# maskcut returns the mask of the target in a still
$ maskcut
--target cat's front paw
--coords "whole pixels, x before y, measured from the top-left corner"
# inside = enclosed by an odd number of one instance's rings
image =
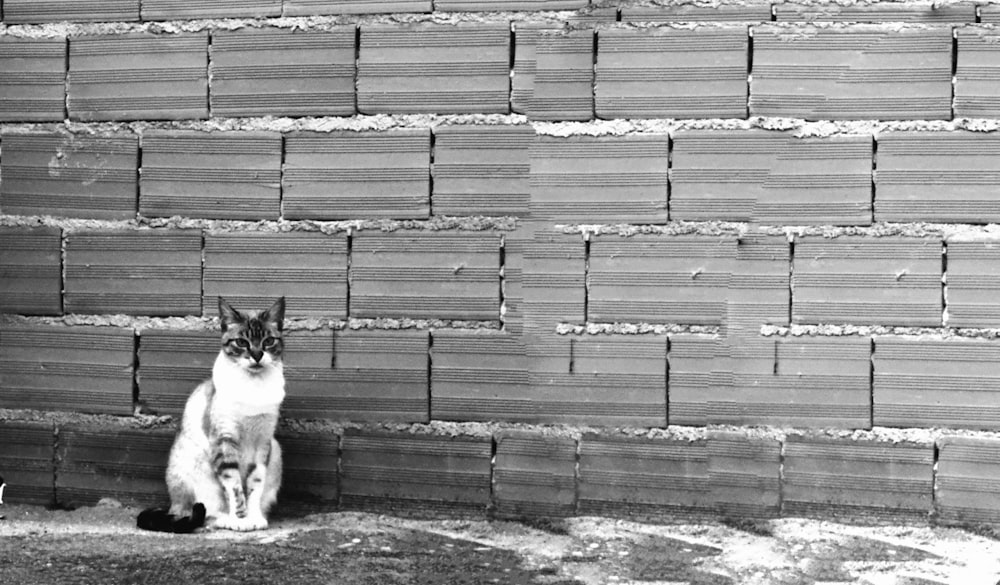
[[[239,517],[232,515],[217,518],[214,524],[214,528],[234,531],[245,532],[267,529],[268,525],[268,521],[263,516],[253,515],[243,517]]]

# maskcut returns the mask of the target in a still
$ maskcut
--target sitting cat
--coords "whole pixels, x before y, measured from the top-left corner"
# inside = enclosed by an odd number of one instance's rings
[[[281,297],[267,310],[255,315],[241,314],[220,297],[219,305],[222,333],[222,348],[215,361],[211,379],[198,386],[187,400],[180,428],[169,455],[166,480],[172,504],[169,510],[145,510],[138,518],[139,528],[172,532],[191,532],[204,523],[209,527],[243,531],[263,529],[268,526],[267,514],[276,501],[282,474],[281,448],[274,438],[280,407],[285,394],[282,358],[283,342],[282,337],[285,300]]]

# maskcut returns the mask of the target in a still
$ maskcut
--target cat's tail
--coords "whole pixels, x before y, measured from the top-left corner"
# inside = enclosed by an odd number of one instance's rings
[[[192,509],[191,515],[178,518],[174,515],[169,513],[167,509],[159,508],[152,508],[142,511],[137,518],[137,526],[142,529],[153,531],[177,533],[190,533],[200,527],[204,526],[206,517],[206,510],[204,505],[200,503],[195,503]]]

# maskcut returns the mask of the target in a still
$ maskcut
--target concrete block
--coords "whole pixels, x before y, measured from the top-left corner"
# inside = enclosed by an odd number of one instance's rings
[[[514,112],[524,114],[535,120],[589,120],[594,117],[593,70],[595,32],[591,29],[563,31],[548,24],[517,24],[515,26],[516,45],[513,78],[511,82],[511,107]],[[611,16],[608,21],[613,22],[615,18]]]
[[[959,24],[971,24],[977,21],[975,4],[971,2],[965,3],[959,2],[945,5],[928,2],[910,2],[906,3],[891,3],[840,5],[833,4],[783,3],[774,5],[775,18],[779,22],[887,23]]]
[[[352,238],[352,258],[350,270],[351,290],[350,316],[360,318],[401,317],[438,319],[498,320],[500,305],[499,251],[501,238],[496,233],[423,233],[411,232],[379,233],[361,232]]]
[[[411,512],[448,510],[483,513],[490,503],[492,442],[491,437],[439,436],[401,433],[397,434],[377,433],[348,429],[342,439],[341,492],[343,505],[350,508],[394,508]]]
[[[713,500],[709,486],[709,457],[706,442],[702,440],[696,441],[615,437],[587,434],[580,441],[578,492],[579,510],[580,514],[599,514],[673,517],[698,513],[711,513]]]
[[[428,129],[401,129],[381,132],[358,132],[342,131],[327,133],[302,132],[289,134],[285,140],[285,162],[282,187],[284,217],[290,219],[425,218],[429,217],[431,138]]]
[[[283,475],[282,488],[278,503],[278,510],[294,510],[315,512],[328,511],[337,507],[339,502],[339,477],[338,473],[340,436],[330,432],[317,431],[297,432],[279,429],[275,437],[281,446],[283,461]]]
[[[434,129],[435,139],[433,173],[433,210],[436,215],[527,216],[530,196],[529,183],[530,162],[529,151],[535,135],[533,128],[527,125],[497,126],[449,125]]]
[[[595,104],[597,116],[605,119],[628,118],[745,118],[747,114],[749,33],[746,26],[683,29],[665,28],[617,28],[602,30],[598,33],[598,50],[595,74]]]
[[[0,312],[34,315],[53,315],[62,313],[62,253],[61,232],[60,228],[42,227],[32,228],[0,227],[0,296]]]
[[[212,367],[221,348],[220,335],[217,331],[186,331],[154,329],[140,331],[136,376],[138,387],[138,401],[144,412],[178,416],[183,413],[186,400],[198,385],[212,377]]]
[[[358,111],[367,114],[390,113],[509,113],[510,53],[510,24],[461,23],[454,25],[422,23],[402,25],[365,25],[361,26],[357,89]]]
[[[168,120],[199,119],[208,118],[208,33],[159,34],[135,33],[116,35],[100,35],[73,37],[70,42],[67,104],[70,119],[86,121],[119,120]]]
[[[1000,101],[997,97],[997,92],[1000,87],[997,80],[997,75],[1000,70],[997,43],[1000,37],[993,28],[972,26],[956,30],[957,38],[957,59],[955,71],[954,106],[954,117],[988,118],[1000,115]],[[987,23],[987,16],[982,20]]]
[[[794,436],[787,437],[784,449],[783,484],[783,513],[788,514],[814,516],[870,516],[881,519],[902,517],[925,518],[932,511],[934,494],[934,446],[930,444],[892,443],[850,439],[830,439]]]
[[[284,357],[287,393],[283,408],[284,415],[295,418],[319,418],[336,420],[426,422],[429,414],[428,332],[424,331],[345,331],[293,331],[286,334]]]
[[[1000,305],[996,294],[1000,287],[1000,271],[995,263],[1000,257],[1000,243],[993,241],[949,241],[946,248],[947,260],[946,289],[946,316],[947,324],[954,327],[1000,327]]]
[[[632,23],[670,23],[681,22],[716,23],[725,22],[758,23],[768,22],[772,21],[771,6],[767,4],[735,4],[705,5],[674,4],[645,6],[637,5],[621,7],[621,22]]]
[[[342,318],[347,317],[347,238],[342,235],[328,235],[317,232],[259,233],[236,232],[205,235],[204,247],[204,268],[202,292],[202,314],[216,316],[218,307],[217,297],[221,295],[238,310],[259,311],[266,309],[280,296],[286,296],[286,318],[313,317]]]
[[[432,0],[390,0],[374,3],[364,0],[283,0],[283,12],[285,16],[302,16],[401,12],[406,13],[428,13],[432,11]]]
[[[272,17],[281,15],[282,5],[282,0],[245,0],[238,3],[234,3],[227,0],[142,0],[141,13],[143,20],[175,20],[221,18],[258,17]]]
[[[563,234],[550,229],[540,229],[532,234],[515,234],[523,251],[523,316],[525,323],[551,330],[549,326],[562,321],[579,323],[585,321],[586,291],[585,285],[586,257],[585,241],[578,235]]]
[[[3,20],[8,24],[19,24],[69,21],[74,22],[100,22],[133,21],[139,20],[140,12],[139,0],[3,0]]]
[[[538,136],[531,150],[531,199],[530,208],[532,220],[560,223],[666,223],[667,217],[669,140],[667,135],[594,137],[586,136],[557,137]]]
[[[805,238],[796,240],[794,256],[792,320],[797,323],[841,323],[907,326],[940,326],[942,322],[942,246],[940,240],[932,237],[923,239],[887,237],[879,238],[847,237],[835,239]]]
[[[67,236],[65,246],[65,310],[69,313],[121,313],[139,315],[196,315],[201,313],[202,237],[200,230],[142,230],[138,231],[90,231],[76,232]]]
[[[736,241],[730,237],[678,236],[669,237],[640,235],[626,238],[615,236],[597,236],[590,245],[588,320],[600,322],[650,322],[718,325],[725,317],[728,286],[736,251]]]
[[[576,505],[576,475],[577,443],[575,439],[521,431],[503,431],[497,435],[495,460],[493,472],[494,498],[497,513],[502,516],[561,517],[574,515]]]
[[[124,415],[133,414],[133,390],[134,334],[131,329],[82,326],[68,327],[39,325],[33,326],[4,326],[0,334],[0,404],[3,408],[70,411]]]
[[[127,134],[97,136],[53,133],[34,133],[30,134],[6,134],[2,136],[3,155],[0,166],[4,179],[0,186],[0,210],[7,214],[22,215],[46,215],[93,219],[129,220],[135,218],[137,207],[138,169],[138,136]]]
[[[951,118],[951,90],[952,28],[945,26],[887,30],[864,25],[850,27],[793,29],[767,26],[755,28],[753,74],[750,86],[750,116],[783,116],[809,119],[869,119],[894,120]]]
[[[752,438],[738,432],[724,431],[714,431],[709,434],[707,443],[708,455],[708,477],[717,512],[726,516],[749,518],[769,518],[779,515],[781,506],[781,443],[777,440]]]
[[[940,523],[966,525],[973,524],[995,524],[1000,522],[1000,498],[995,487],[1000,477],[1000,440],[992,437],[954,437],[941,438],[937,443],[938,455],[935,504]]]
[[[211,110],[214,116],[348,116],[356,113],[354,89],[356,28],[352,25],[320,31],[301,31],[285,29],[247,29],[214,32],[212,36],[210,69],[211,77]]]
[[[880,336],[875,338],[874,365],[874,423],[879,426],[949,428],[1000,430],[1000,411],[995,394],[1000,373],[1000,344],[994,340],[960,338],[941,340]]]
[[[175,433],[170,429],[99,428],[75,424],[60,428],[57,446],[55,491],[58,504],[67,507],[92,506],[104,498],[112,498],[127,506],[144,507],[170,505],[165,480],[165,475],[169,453]]]
[[[245,220],[278,219],[280,214],[282,139],[280,134],[267,132],[212,132],[161,130],[151,130],[143,134],[139,206],[140,214],[147,217],[170,216]]]
[[[5,72],[0,84],[0,122],[19,122],[62,121],[65,117],[65,97],[67,62],[66,48],[67,42],[66,37],[33,39],[4,36],[0,41],[0,70]]]
[[[55,494],[54,490],[55,474],[54,462],[55,432],[54,424],[49,422],[2,421],[0,425],[0,444],[4,445],[0,457],[0,471],[7,486],[3,495],[5,504],[18,504],[51,505],[55,503]]]
[[[431,348],[431,419],[464,421],[521,420],[532,415],[532,394],[529,382],[526,347],[521,337],[506,332],[490,331],[462,331],[442,329],[432,332],[433,342]]]
[[[704,426],[708,424],[708,406],[712,390],[712,371],[716,367],[715,358],[721,341],[716,335],[680,334],[670,337],[668,356],[669,369],[668,392],[668,424],[675,425]]]

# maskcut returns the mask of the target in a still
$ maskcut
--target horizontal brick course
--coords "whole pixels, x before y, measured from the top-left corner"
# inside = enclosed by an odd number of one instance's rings
[[[65,116],[67,63],[66,38],[43,38],[37,39],[9,37],[0,37],[0,70],[5,71],[0,83],[0,122],[33,122],[62,120]]]
[[[3,421],[0,425],[0,443],[5,447],[0,454],[0,469],[7,487],[3,493],[4,503],[23,504],[51,505],[55,503],[54,481],[55,477],[54,461],[55,429],[53,423],[37,422]]]
[[[33,315],[53,315],[62,313],[62,255],[61,230],[57,228],[32,228],[0,227],[0,296],[0,312]]]

